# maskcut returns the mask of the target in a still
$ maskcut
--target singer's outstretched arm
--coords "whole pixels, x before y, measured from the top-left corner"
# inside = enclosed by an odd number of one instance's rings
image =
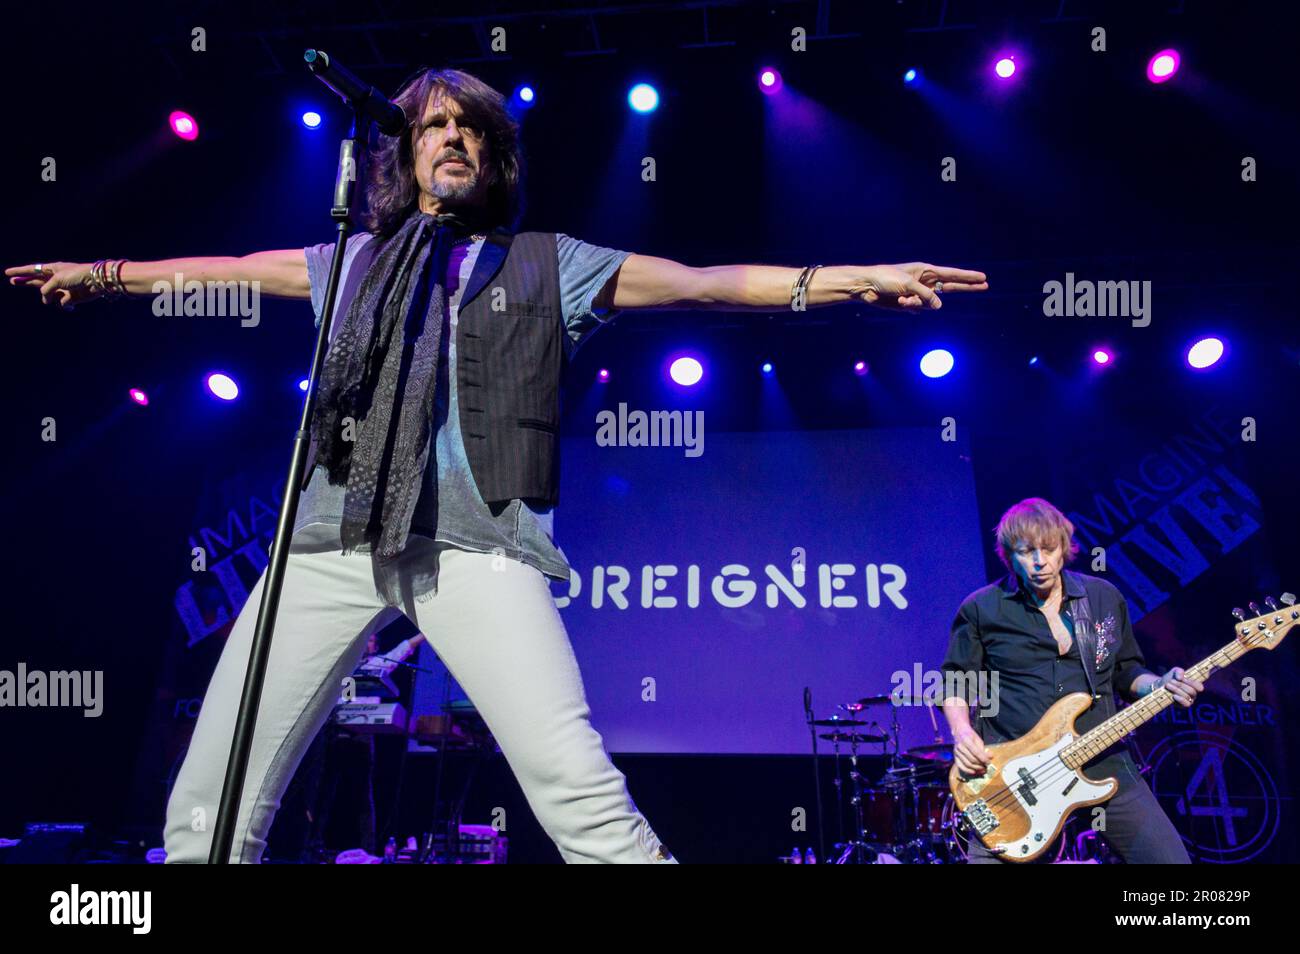
[[[637,309],[700,309],[733,311],[790,309],[791,292],[802,268],[760,265],[733,265],[693,267],[655,256],[635,254],[628,256],[594,301],[598,308]],[[984,272],[915,262],[895,265],[835,265],[818,268],[807,285],[804,306],[814,307],[852,301],[905,310],[941,307],[940,293],[988,290]]]
[[[171,287],[179,274],[184,282],[259,282],[259,292],[270,297],[310,300],[310,289],[304,249],[297,248],[259,252],[247,255],[181,258],[155,261],[127,261],[120,268],[118,276],[129,295],[153,295],[155,283],[164,281]],[[36,264],[6,268],[5,273],[12,285],[38,288],[43,302],[66,308],[98,297],[90,280],[91,265],[87,263],[53,262],[41,264],[42,270],[38,273]]]

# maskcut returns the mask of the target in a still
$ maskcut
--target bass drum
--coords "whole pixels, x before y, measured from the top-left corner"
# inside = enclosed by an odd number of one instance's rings
[[[863,829],[863,839],[872,846],[891,849],[906,840],[907,813],[903,790],[897,786],[883,786],[863,789],[861,796]]]
[[[947,830],[945,813],[953,799],[946,785],[938,783],[924,783],[916,786],[916,802],[915,821],[918,836],[928,839],[932,842],[941,842],[946,836]]]

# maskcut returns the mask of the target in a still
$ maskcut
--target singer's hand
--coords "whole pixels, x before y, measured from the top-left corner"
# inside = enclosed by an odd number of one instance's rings
[[[57,304],[61,309],[69,310],[76,305],[101,297],[90,285],[91,265],[63,262],[54,262],[29,265],[6,268],[5,273],[12,285],[38,288],[43,304]]]
[[[862,270],[854,297],[871,304],[886,308],[906,310],[924,308],[936,309],[941,307],[941,295],[951,292],[984,291],[989,288],[984,272],[918,262],[893,265],[874,265]]]

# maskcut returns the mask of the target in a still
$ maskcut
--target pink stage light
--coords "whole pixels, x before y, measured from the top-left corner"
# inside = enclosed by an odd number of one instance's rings
[[[1180,63],[1180,58],[1177,51],[1171,48],[1156,52],[1148,62],[1146,73],[1148,80],[1153,83],[1163,83],[1169,80],[1177,73]]]
[[[179,110],[172,112],[169,116],[169,124],[175,135],[184,140],[191,141],[196,139],[199,131],[197,121],[189,114]]]

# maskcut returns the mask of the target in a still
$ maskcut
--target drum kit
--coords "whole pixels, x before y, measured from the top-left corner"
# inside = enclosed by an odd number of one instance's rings
[[[968,841],[947,783],[953,760],[953,745],[942,740],[933,700],[894,693],[868,696],[835,707],[845,714],[822,719],[813,718],[810,696],[805,692],[805,710],[814,733],[814,759],[820,758],[816,738],[831,743],[834,758],[837,816],[841,821],[841,838],[829,860],[839,864],[899,863],[906,864],[965,863]],[[936,741],[902,750],[900,741],[899,709],[912,706],[925,708]],[[1060,862],[1103,860],[1082,844],[1086,837],[1075,838],[1075,819],[1070,819],[1054,860]],[[886,768],[872,778],[864,774],[866,749],[879,744]],[[880,706],[890,707],[887,725],[869,717]],[[847,817],[853,828],[847,833],[842,828]]]
[[[836,707],[847,714],[810,720],[810,726],[831,730],[818,733],[821,740],[831,742],[836,769],[834,782],[838,818],[851,818],[849,837],[835,845],[834,863],[851,864],[884,862],[917,863],[963,862],[966,854],[965,839],[954,824],[955,807],[946,780],[953,756],[953,745],[942,742],[932,704],[896,694],[867,696]],[[937,742],[902,750],[900,742],[899,708],[914,704],[927,705]],[[885,770],[877,777],[866,776],[861,758],[869,747],[879,745],[887,761]],[[880,705],[890,708],[887,726],[869,717]]]

